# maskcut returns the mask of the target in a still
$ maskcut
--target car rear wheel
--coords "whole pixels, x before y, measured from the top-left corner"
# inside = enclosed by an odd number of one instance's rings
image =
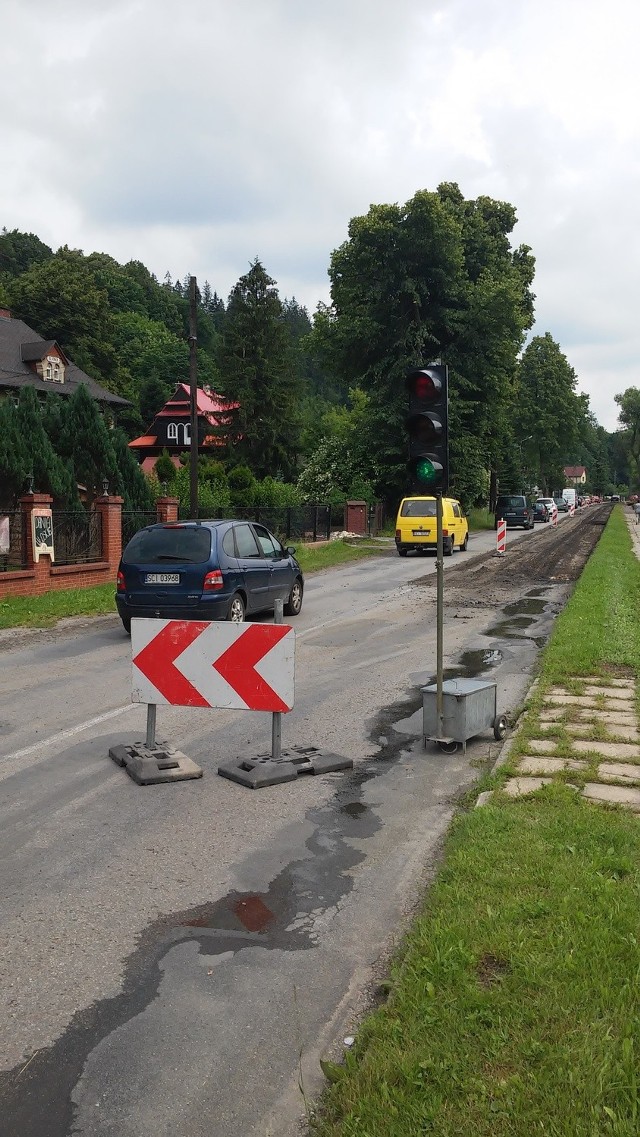
[[[452,556],[454,549],[454,540],[452,535],[444,542],[443,549],[443,554],[446,556]]]
[[[129,636],[131,633],[131,617],[127,616],[122,616],[121,619],[125,631]]]
[[[243,598],[238,592],[230,600],[226,618],[230,622],[234,622],[239,623],[244,621],[245,615],[245,604]]]
[[[397,549],[399,556],[404,557],[408,556],[408,549],[403,547],[398,547]]]
[[[465,536],[464,539],[460,545],[460,551],[464,551],[463,552],[467,551],[468,545],[468,532]]]
[[[285,603],[283,609],[284,616],[294,616],[298,615],[302,607],[303,591],[303,587],[301,579],[297,578],[293,585],[288,599]]]

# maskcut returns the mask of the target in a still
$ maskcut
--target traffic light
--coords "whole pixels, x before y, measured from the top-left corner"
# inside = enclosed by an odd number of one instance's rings
[[[431,363],[423,368],[411,368],[407,370],[406,385],[409,395],[409,415],[406,422],[409,439],[409,457],[408,468],[413,480],[415,490],[425,493],[437,492],[447,494],[449,475],[448,452],[448,374],[446,365]]]

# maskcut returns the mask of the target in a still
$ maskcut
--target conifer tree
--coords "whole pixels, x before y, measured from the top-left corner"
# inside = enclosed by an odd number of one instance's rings
[[[66,508],[79,504],[77,490],[72,472],[55,450],[45,428],[43,410],[35,390],[29,387],[21,389],[16,415],[17,430],[21,441],[27,447],[30,457],[30,471],[34,479],[34,487],[37,491],[49,493],[53,496],[55,505]]]
[[[89,504],[102,492],[103,481],[107,483],[111,492],[119,485],[119,472],[111,437],[97,404],[82,383],[66,403],[58,449],[62,457],[71,459],[77,482],[85,487]]]
[[[230,294],[219,353],[220,372],[225,396],[240,404],[232,416],[230,439],[234,461],[248,464],[258,478],[270,475],[286,479],[293,475],[301,443],[300,382],[291,347],[291,340],[275,283],[256,258],[247,274],[240,279]]]

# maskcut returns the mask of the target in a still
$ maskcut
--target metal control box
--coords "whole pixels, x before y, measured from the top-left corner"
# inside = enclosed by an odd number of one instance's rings
[[[447,680],[442,683],[443,699],[443,725],[439,726],[437,711],[437,685],[433,684],[422,688],[423,700],[423,737],[424,745],[429,740],[443,744],[462,743],[465,750],[467,741],[487,729],[493,729],[495,735],[499,738],[497,724],[502,721],[497,719],[496,706],[497,696],[495,683],[461,678]]]

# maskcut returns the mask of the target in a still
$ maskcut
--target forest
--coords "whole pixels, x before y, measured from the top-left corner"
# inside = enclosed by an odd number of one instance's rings
[[[631,389],[618,396],[621,430],[609,434],[595,420],[572,365],[549,333],[531,335],[535,314],[535,258],[529,246],[511,244],[517,213],[512,205],[486,197],[467,201],[453,182],[417,192],[407,203],[375,205],[349,222],[347,239],[329,258],[330,301],[311,314],[293,298],[284,298],[258,257],[223,300],[209,281],[197,282],[197,383],[238,403],[218,460],[199,458],[200,509],[223,512],[240,505],[341,501],[348,497],[386,501],[391,509],[407,487],[406,369],[440,358],[449,366],[451,491],[468,507],[486,503],[500,490],[537,488],[546,493],[563,485],[562,466],[585,465],[591,493],[625,492],[638,478],[640,458],[640,392]],[[121,265],[108,254],[61,247],[55,253],[34,234],[4,229],[0,235],[0,304],[46,339],[54,339],[80,368],[130,403],[110,422],[86,394],[38,400],[33,391],[22,391],[19,400],[0,396],[0,485],[17,497],[29,475],[62,506],[79,508],[78,483],[90,499],[105,484],[125,497],[125,508],[147,508],[161,482],[188,499],[188,471],[159,459],[156,483],[146,481],[126,443],[143,432],[178,384],[189,380],[189,280],[158,279],[138,260]]]

